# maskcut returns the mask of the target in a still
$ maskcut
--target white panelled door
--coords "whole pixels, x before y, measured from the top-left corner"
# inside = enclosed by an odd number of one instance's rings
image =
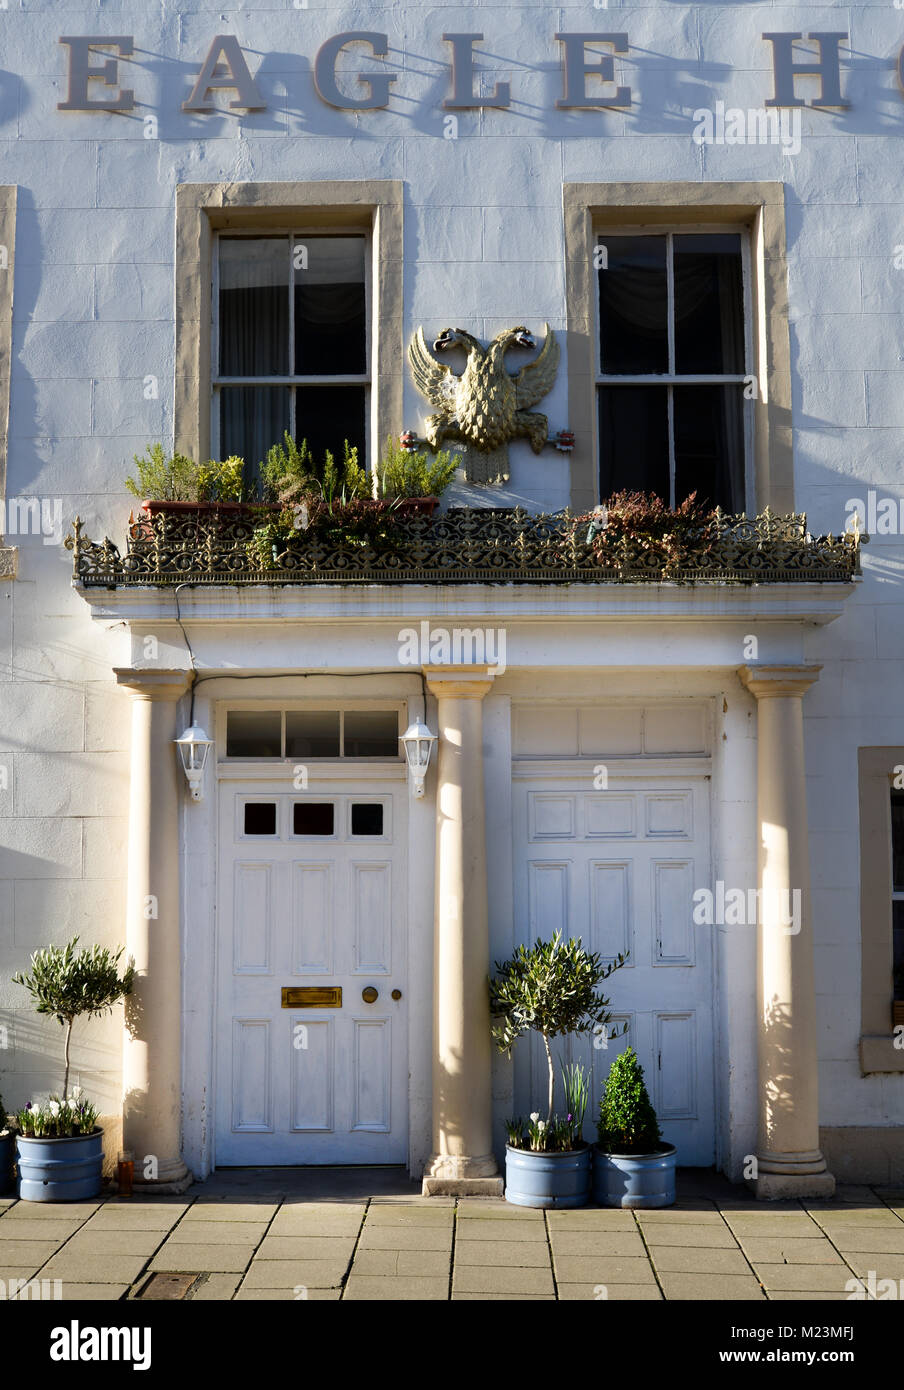
[[[627,1035],[599,1049],[587,1035],[559,1041],[557,1048],[556,1108],[563,1113],[559,1063],[570,1060],[593,1064],[593,1088],[584,1137],[594,1139],[599,1100],[613,1056],[630,1044],[637,1052],[665,1140],[678,1146],[680,1165],[707,1166],[714,1162],[713,986],[711,928],[693,925],[693,892],[710,886],[708,779],[701,777],[651,782],[611,779],[607,791],[588,790],[588,777],[536,778],[526,774],[515,779],[515,919],[520,940],[550,939],[556,930],[583,939],[585,945],[605,958],[629,952],[628,962],[603,985],[616,1021],[630,1024]],[[541,1042],[533,1038],[529,1067],[521,1066],[516,1091],[519,1113],[546,1103],[546,1065]]]
[[[405,849],[406,783],[390,788],[385,781],[354,792],[286,793],[286,784],[222,783],[221,788],[218,923],[218,998],[216,1052],[216,1165],[403,1164],[407,1158],[407,1072],[405,936]]]

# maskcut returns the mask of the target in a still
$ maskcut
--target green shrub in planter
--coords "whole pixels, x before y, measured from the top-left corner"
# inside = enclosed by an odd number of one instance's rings
[[[633,1048],[629,1048],[613,1061],[601,1101],[598,1122],[598,1142],[593,1153],[593,1190],[595,1200],[603,1205],[633,1209],[658,1208],[674,1204],[675,1198],[676,1149],[662,1140],[656,1115],[645,1085],[643,1071]]]
[[[378,497],[383,498],[440,497],[450,485],[461,462],[461,455],[441,450],[432,457],[425,451],[407,451],[388,436],[377,471]]]
[[[159,442],[149,446],[143,456],[133,455],[137,476],[129,476],[125,482],[126,490],[143,501],[206,503],[242,503],[245,499],[244,460],[237,456],[231,456],[225,460],[210,460],[201,464],[178,452],[168,455]]]
[[[597,1128],[600,1147],[607,1151],[621,1153],[652,1153],[657,1147],[661,1137],[656,1115],[646,1088],[643,1071],[633,1047],[628,1047],[625,1052],[614,1059],[600,1104],[600,1110]]]

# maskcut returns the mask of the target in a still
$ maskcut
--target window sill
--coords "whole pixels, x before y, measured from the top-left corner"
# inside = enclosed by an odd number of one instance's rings
[[[889,1034],[863,1035],[860,1039],[860,1058],[861,1074],[866,1075],[877,1073],[897,1073],[904,1072],[904,1048],[896,1047],[893,1035]]]

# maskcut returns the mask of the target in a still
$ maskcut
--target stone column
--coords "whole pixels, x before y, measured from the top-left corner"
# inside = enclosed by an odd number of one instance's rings
[[[423,1195],[465,1194],[502,1195],[503,1185],[492,1149],[491,1037],[488,999],[489,947],[482,739],[482,700],[493,684],[486,665],[428,673],[428,687],[437,698],[439,731],[436,848],[436,885],[434,979],[433,1152],[424,1174]]]
[[[181,1157],[181,1078],[182,960],[180,926],[179,819],[184,782],[173,741],[178,735],[176,702],[188,687],[188,676],[182,671],[115,669],[116,681],[132,693],[132,715],[126,945],[136,964],[135,992],[126,1002],[126,1027],[123,1051],[123,1148],[133,1151],[136,1188],[165,1192],[182,1192],[193,1180]],[[149,1158],[156,1160],[156,1177],[146,1176]]]
[[[757,701],[759,886],[757,1000],[758,1031],[759,1115],[756,1177],[749,1179],[758,1199],[832,1196],[835,1184],[819,1147],[818,1095],[813,936],[811,910],[802,705],[803,695],[818,677],[820,666],[747,666],[738,673]]]

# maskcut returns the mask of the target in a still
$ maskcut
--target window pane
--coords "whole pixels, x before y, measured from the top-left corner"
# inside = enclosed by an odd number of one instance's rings
[[[286,713],[286,757],[338,757],[340,750],[338,711],[291,711]]]
[[[891,796],[892,847],[893,855],[893,890],[904,892],[904,791],[896,791],[892,790]]]
[[[227,716],[227,757],[281,757],[281,713],[277,711],[228,711]]]
[[[669,501],[669,467],[667,386],[635,387],[600,387],[599,404],[600,477],[600,494],[603,500],[622,489],[654,492]]]
[[[297,802],[293,808],[293,834],[300,836],[331,836],[334,832],[334,803]]]
[[[598,271],[599,289],[601,351],[601,371],[606,374],[664,373],[668,371],[667,284],[666,258],[668,242],[664,236],[607,236],[599,238],[599,244],[606,248],[607,267]]]
[[[244,807],[244,834],[249,835],[276,835],[276,803],[246,803]]]
[[[365,241],[360,237],[306,237],[299,235],[296,239],[293,259],[295,298],[295,375],[353,374],[366,372],[366,333],[364,263]]]
[[[353,803],[351,810],[351,832],[353,836],[381,836],[383,832],[383,805],[379,803]]]
[[[322,464],[325,451],[329,449],[341,460],[345,440],[358,449],[359,462],[363,465],[366,459],[365,440],[365,415],[366,387],[347,386],[303,386],[297,388],[296,403],[296,440],[306,439],[318,467]]]
[[[400,752],[398,719],[396,711],[346,711],[344,715],[344,754],[348,757],[398,757]]]
[[[247,376],[287,375],[289,356],[289,243],[286,237],[273,238],[221,238],[219,245],[219,325],[220,375]]]
[[[676,331],[676,372],[681,373],[711,373],[744,374],[744,334],[741,243],[740,234],[677,235],[674,239],[674,264]]]
[[[697,501],[732,512],[744,511],[743,462],[744,450],[743,413],[743,387],[739,384],[726,386],[694,386],[674,388],[674,418],[676,470],[675,497],[677,504],[696,489]]]
[[[259,477],[260,463],[265,457],[268,449],[276,442],[281,442],[290,423],[290,402],[289,387],[260,386],[256,387],[225,387],[220,389],[220,458],[237,455],[245,460],[245,481],[248,486],[253,486]]]

